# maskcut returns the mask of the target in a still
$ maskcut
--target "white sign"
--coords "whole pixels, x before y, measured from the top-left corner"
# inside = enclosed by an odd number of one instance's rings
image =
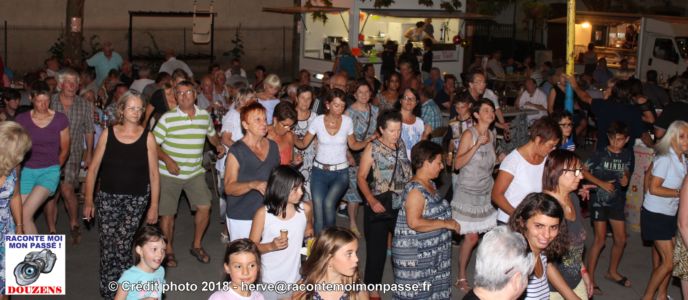
[[[66,261],[64,235],[5,235],[4,245],[5,249],[5,262],[6,294],[11,295],[65,295],[65,265]]]

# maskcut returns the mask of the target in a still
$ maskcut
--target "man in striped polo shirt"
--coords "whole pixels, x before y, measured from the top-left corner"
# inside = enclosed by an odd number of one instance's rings
[[[175,86],[175,97],[178,104],[177,108],[170,110],[161,117],[154,130],[154,135],[158,144],[158,155],[161,162],[159,166],[161,191],[159,209],[161,228],[167,240],[166,259],[168,267],[176,267],[176,261],[173,248],[174,220],[177,211],[181,190],[185,191],[193,210],[196,210],[194,221],[195,227],[193,244],[190,253],[203,263],[208,263],[211,259],[202,247],[202,239],[209,222],[209,215],[211,204],[211,193],[204,179],[204,170],[202,166],[203,147],[207,136],[211,144],[216,147],[219,154],[223,155],[225,150],[216,134],[211,118],[208,112],[195,106],[196,96],[192,83],[188,81],[182,81]]]

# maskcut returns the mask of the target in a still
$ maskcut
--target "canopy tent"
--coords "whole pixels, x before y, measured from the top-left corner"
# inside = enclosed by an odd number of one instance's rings
[[[264,7],[262,10],[266,12],[285,14],[293,14],[312,13],[316,12],[333,13],[339,13],[350,10],[349,8],[339,7],[304,7],[295,6],[291,7]]]
[[[494,17],[478,14],[454,11],[438,10],[425,10],[393,9],[361,9],[361,11],[371,14],[381,16],[408,18],[458,18],[466,20],[479,20],[483,21],[492,20]]]

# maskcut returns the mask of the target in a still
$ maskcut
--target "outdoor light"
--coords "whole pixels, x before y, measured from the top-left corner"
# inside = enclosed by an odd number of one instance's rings
[[[582,28],[587,29],[591,27],[591,24],[590,23],[586,21],[587,22],[584,22],[580,25],[582,25]]]

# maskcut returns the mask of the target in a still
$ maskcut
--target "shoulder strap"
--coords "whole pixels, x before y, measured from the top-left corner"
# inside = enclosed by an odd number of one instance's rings
[[[391,190],[395,175],[398,161],[399,146],[397,142],[395,153],[395,163],[393,168],[393,172],[390,181],[389,180],[388,190]]]
[[[369,108],[367,122],[366,128],[364,132],[364,138],[367,138],[369,127],[370,129],[372,114],[372,108],[371,104],[368,104],[368,110]]]

